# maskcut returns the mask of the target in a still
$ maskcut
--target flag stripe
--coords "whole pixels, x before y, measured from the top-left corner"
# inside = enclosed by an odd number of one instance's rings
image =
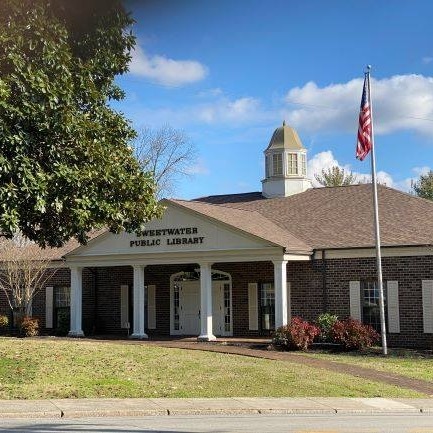
[[[367,156],[370,151],[372,146],[371,127],[371,116],[369,96],[368,88],[369,84],[369,79],[366,73],[365,77],[362,96],[359,117],[358,134],[357,139],[356,154],[356,158],[362,161]]]

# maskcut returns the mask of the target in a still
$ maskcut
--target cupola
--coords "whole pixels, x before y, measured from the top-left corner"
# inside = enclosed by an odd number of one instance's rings
[[[262,193],[266,198],[288,196],[302,192],[312,187],[311,181],[307,177],[307,151],[303,146],[301,141],[296,131],[283,122],[283,125],[275,130],[268,146],[264,152],[265,156],[265,179],[262,180]]]

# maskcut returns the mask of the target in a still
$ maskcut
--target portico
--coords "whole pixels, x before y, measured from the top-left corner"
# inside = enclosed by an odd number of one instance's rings
[[[202,341],[215,341],[215,333],[222,335],[233,335],[233,319],[233,310],[239,309],[238,300],[232,298],[232,281],[231,274],[220,270],[221,264],[233,264],[240,268],[247,263],[271,262],[273,266],[273,278],[272,285],[275,295],[275,327],[286,325],[288,318],[287,287],[287,260],[309,260],[309,254],[287,254],[286,250],[267,235],[260,237],[240,229],[232,224],[216,220],[171,201],[166,201],[167,210],[162,220],[150,222],[147,236],[138,237],[134,234],[104,234],[66,256],[66,261],[71,270],[71,321],[70,336],[82,337],[83,268],[101,268],[108,269],[112,268],[132,269],[132,284],[126,284],[126,280],[119,279],[121,327],[131,327],[130,338],[146,339],[151,330],[167,329],[173,335],[189,335],[197,332],[197,338]],[[256,290],[251,300],[245,299],[240,301],[258,304],[260,293]],[[181,272],[169,273],[173,266]],[[247,294],[248,284],[243,284]],[[167,274],[162,278],[161,273]]]

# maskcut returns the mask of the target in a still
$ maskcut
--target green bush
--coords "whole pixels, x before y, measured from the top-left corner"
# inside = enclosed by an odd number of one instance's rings
[[[329,343],[332,342],[332,329],[334,325],[338,320],[338,316],[330,313],[323,313],[318,316],[316,323],[320,330],[320,341]]]
[[[318,327],[298,317],[294,317],[288,325],[278,328],[275,333],[273,339],[273,344],[278,347],[284,350],[307,350],[312,344],[314,339],[320,332]]]
[[[39,335],[39,319],[34,317],[27,316],[23,316],[21,320],[19,321],[18,325],[19,331],[21,336],[26,337],[31,337]]]
[[[57,326],[55,331],[56,335],[61,336],[67,336],[70,329],[70,314],[69,310],[63,310],[58,312],[57,319]]]

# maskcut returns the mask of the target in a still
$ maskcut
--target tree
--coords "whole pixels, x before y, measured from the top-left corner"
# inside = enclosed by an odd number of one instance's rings
[[[16,312],[19,317],[27,316],[31,316],[31,307],[33,299],[38,292],[55,273],[57,269],[50,267],[51,261],[49,255],[44,256],[37,245],[27,240],[20,235],[16,235],[12,240],[3,239],[0,245],[1,268],[0,271],[0,286],[5,295],[9,305],[12,311]]]
[[[433,200],[433,171],[430,170],[427,174],[421,175],[417,181],[412,184],[412,189],[414,193],[418,196],[429,200]]]
[[[321,185],[328,187],[343,186],[350,185],[354,184],[358,182],[357,176],[350,172],[346,172],[346,170],[337,166],[334,166],[327,169],[322,169],[320,176],[316,173],[315,178]]]
[[[145,173],[135,157],[130,143],[135,134],[128,121],[108,104],[110,100],[121,100],[124,94],[114,81],[116,75],[126,73],[135,39],[127,30],[134,20],[124,10],[121,0],[2,0],[0,4],[0,234],[11,239],[18,230],[26,237],[42,246],[60,246],[73,237],[85,244],[89,230],[105,226],[113,232],[142,230],[149,219],[160,216],[162,211],[155,198],[155,183],[151,173]]]
[[[144,127],[139,133],[136,142],[136,150],[137,156],[144,169],[153,173],[157,186],[157,195],[161,197],[172,193],[179,179],[190,174],[189,169],[194,162],[196,157],[196,148],[187,135],[182,131],[175,129],[167,124],[158,129],[153,129],[149,127]]]

